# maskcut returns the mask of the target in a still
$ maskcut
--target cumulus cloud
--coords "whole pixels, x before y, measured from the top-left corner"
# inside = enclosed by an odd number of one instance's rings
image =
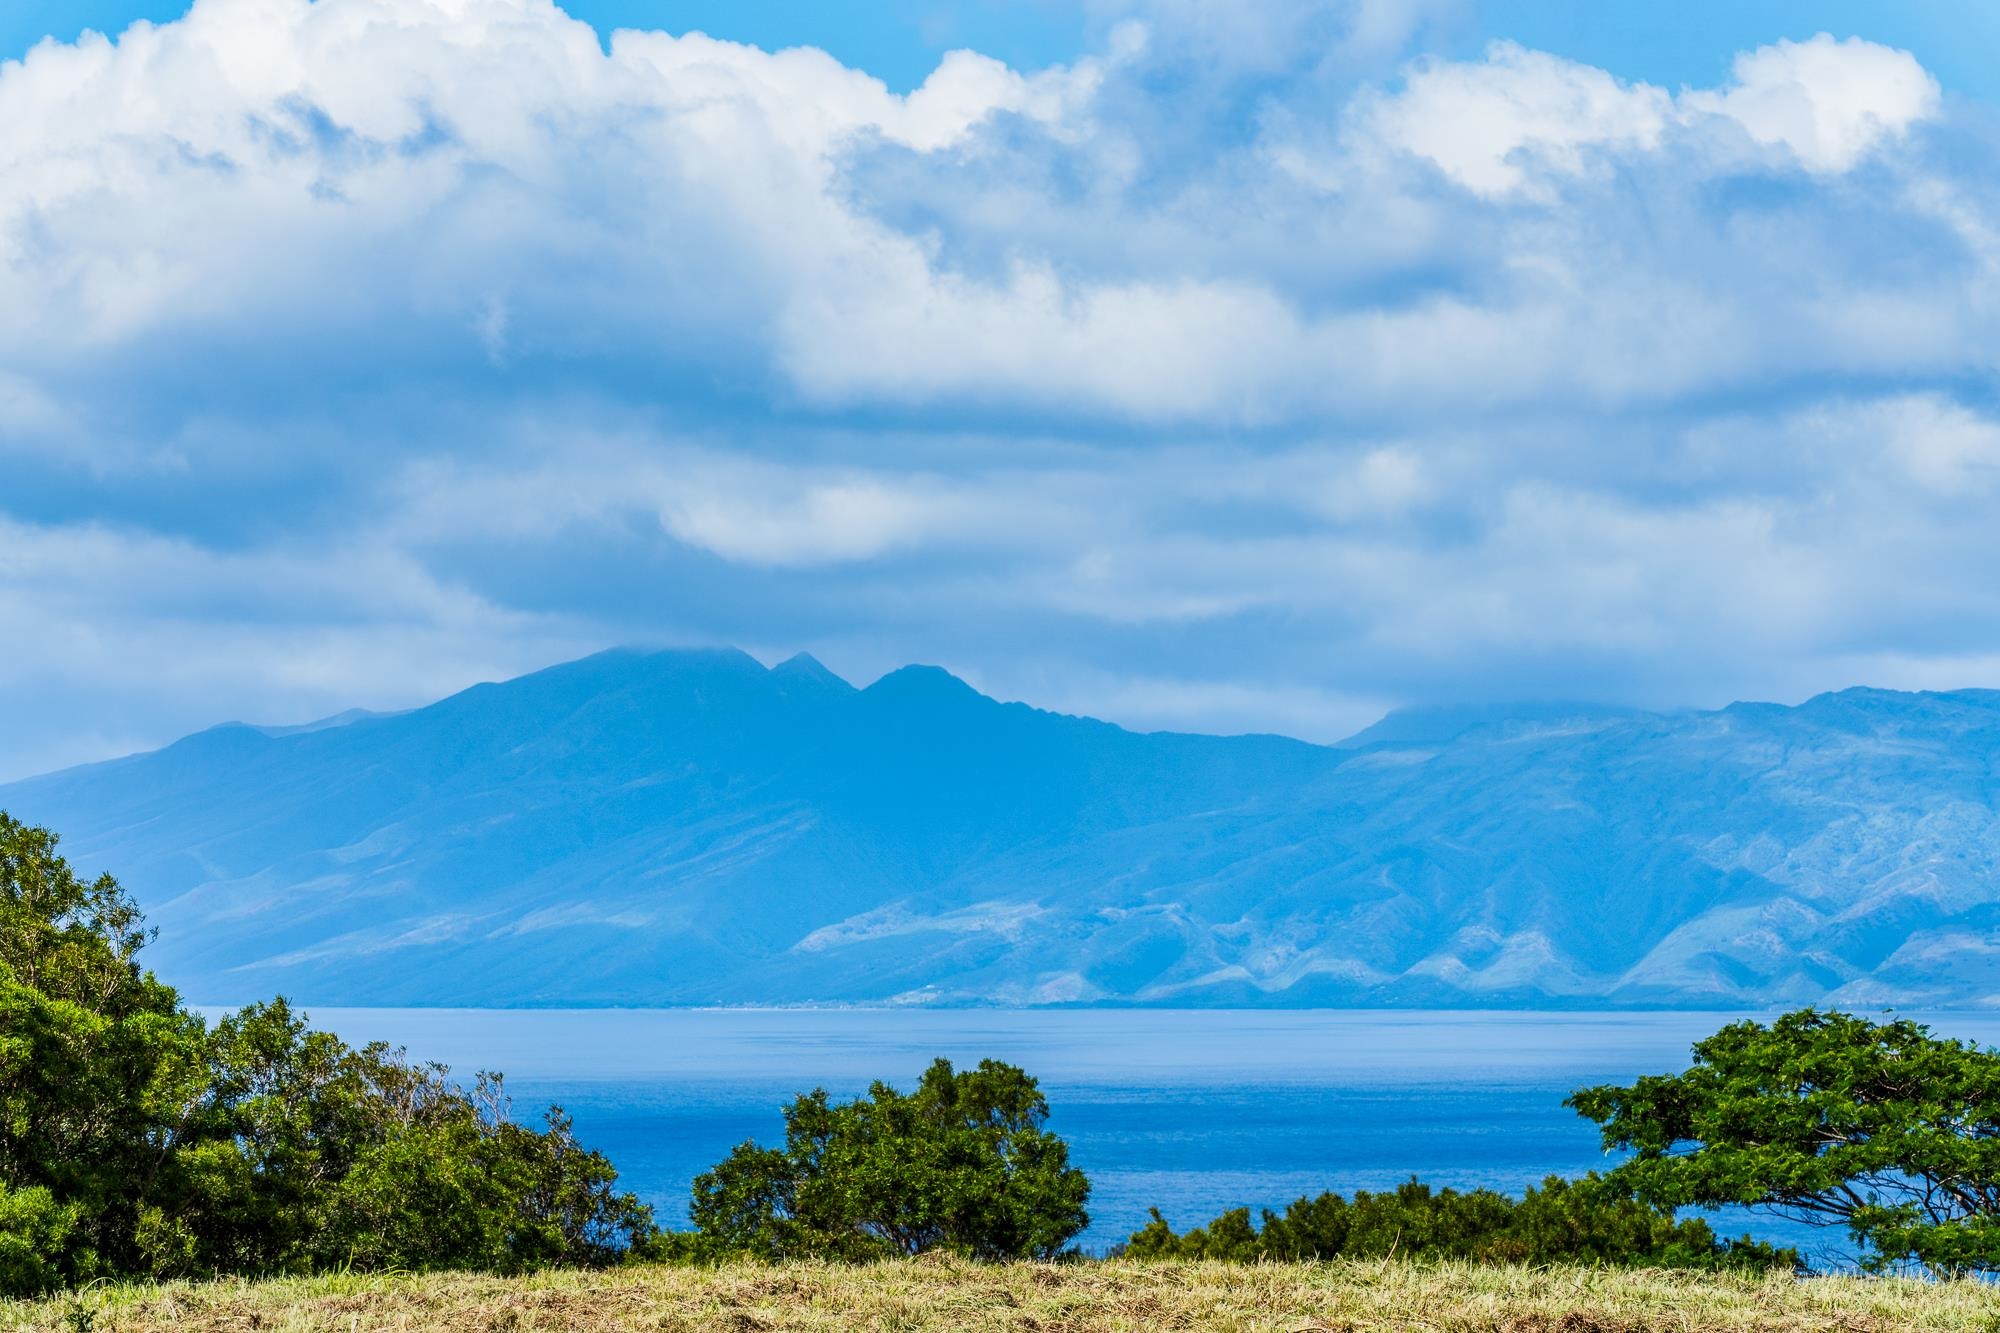
[[[223,716],[393,703],[613,641],[733,641],[777,654],[808,645],[858,677],[913,659],[943,660],[998,692],[1146,722],[1336,734],[1394,701],[1546,693],[1681,703],[1875,680],[1927,682],[1994,657],[2000,612],[1985,584],[2000,424],[1977,392],[2000,346],[1994,147],[1908,53],[1832,35],[1743,51],[1718,87],[1667,89],[1502,41],[1472,60],[1404,59],[1412,35],[1452,20],[1455,3],[1289,0],[1217,28],[1213,7],[1152,0],[1099,5],[1100,46],[1037,74],[958,51],[907,96],[811,48],[771,53],[694,34],[596,33],[547,0],[201,0],[180,21],[40,48],[0,71],[0,556],[0,606],[49,631],[0,669],[15,720],[0,767],[17,773]]]
[[[1502,196],[1528,187],[1550,174],[1579,174],[1597,153],[1641,152],[1658,147],[1674,111],[1672,97],[1660,88],[1622,82],[1608,72],[1499,41],[1477,62],[1428,61],[1411,70],[1401,90],[1368,98],[1356,125],[1357,138],[1427,159],[1453,181],[1484,197]]]
[[[1784,41],[1736,56],[1732,84],[1719,90],[1689,92],[1682,100],[1688,110],[1720,115],[1738,124],[1758,143],[1784,145],[1808,171],[1824,173],[1848,171],[1867,155],[1938,112],[1940,86],[1910,54],[1853,38],[1841,42],[1823,34],[1804,42]]]
[[[1712,131],[1711,120],[1723,121],[1758,144],[1781,147],[1806,171],[1831,175],[1851,170],[1870,154],[1938,113],[1939,85],[1910,54],[1853,38],[1841,42],[1823,34],[1804,42],[1784,41],[1737,56],[1731,83],[1719,89],[1684,90],[1678,97],[1659,87],[1620,81],[1610,73],[1501,41],[1476,62],[1426,61],[1413,68],[1398,91],[1367,98],[1356,128],[1360,142],[1385,145],[1426,159],[1455,182],[1484,197],[1528,191],[1545,201],[1556,197],[1552,177],[1615,169],[1621,159],[1658,150],[1669,135]]]
[[[1547,226],[1504,222],[1507,261],[1472,300],[1454,283],[1396,304],[1307,309],[1293,271],[1189,272],[1190,233],[1228,231],[1270,210],[1314,207],[1295,173],[1235,181],[1220,168],[1156,180],[1142,126],[1119,119],[1116,89],[1130,73],[1114,54],[1027,78],[974,53],[956,53],[907,98],[809,48],[773,54],[694,36],[620,32],[609,48],[547,1],[202,0],[183,21],[71,47],[45,44],[0,79],[0,113],[16,131],[1,150],[1,338],[15,357],[58,378],[84,356],[170,357],[191,335],[223,349],[280,339],[338,372],[429,377],[623,364],[691,366],[822,404],[992,402],[1146,420],[1262,423],[1415,395],[1477,407],[1563,388],[1612,393],[1659,328],[1643,291],[1625,294],[1624,312],[1577,307],[1590,260],[1629,258],[1558,244]],[[1386,93],[1365,89],[1343,110],[1320,168],[1347,234],[1399,230],[1416,204],[1384,152],[1421,157],[1479,197],[1525,193],[1553,205],[1571,176],[1634,167],[1700,112],[1792,150],[1811,170],[1839,172],[1933,112],[1936,88],[1905,54],[1818,38],[1745,55],[1729,88],[1680,97],[1504,43],[1473,63],[1423,63]],[[1167,230],[1148,272],[1094,273],[1005,235],[998,269],[960,268],[950,233],[895,225],[852,165],[898,152],[917,164],[915,190],[958,189],[981,211],[1026,155],[1090,181],[1089,228]],[[1632,283],[1695,288],[1667,299],[1720,325],[1744,318],[1726,279],[1660,259]],[[1252,151],[1297,167],[1313,156],[1279,128]],[[1443,226],[1405,268],[1449,262]],[[1696,364],[1667,374],[1700,383],[1728,370]],[[1324,10],[1300,4],[1283,42]],[[1156,21],[1172,33],[1194,21],[1172,8]],[[1334,13],[1372,23],[1367,5]]]

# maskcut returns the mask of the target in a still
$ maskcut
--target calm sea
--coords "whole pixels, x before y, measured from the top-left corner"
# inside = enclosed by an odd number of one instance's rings
[[[967,1065],[987,1056],[1017,1063],[1042,1080],[1059,1131],[1094,1184],[1085,1248],[1099,1251],[1125,1238],[1156,1205],[1180,1228],[1239,1204],[1279,1206],[1305,1193],[1390,1188],[1413,1173],[1437,1184],[1516,1191],[1550,1173],[1574,1174],[1605,1165],[1594,1127],[1560,1105],[1571,1088],[1684,1068],[1691,1042],[1744,1015],[1703,1013],[1585,1014],[1374,1011],[1045,1011],[824,1010],[522,1011],[318,1008],[313,1021],[355,1042],[382,1037],[461,1071],[504,1070],[520,1118],[552,1100],[572,1112],[582,1139],[614,1159],[625,1185],[656,1206],[662,1221],[683,1222],[690,1179],[746,1139],[779,1140],[783,1102],[818,1085],[843,1098],[861,1094],[875,1078],[906,1088],[936,1055]],[[1732,1217],[1723,1225],[1810,1248],[1825,1263],[1842,1254],[1838,1236]],[[1920,1015],[1942,1034],[2000,1043],[2000,1015]]]

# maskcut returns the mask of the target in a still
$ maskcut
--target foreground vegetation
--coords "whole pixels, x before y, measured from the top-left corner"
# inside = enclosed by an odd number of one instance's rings
[[[1624,1197],[1597,1175],[1574,1183],[1552,1175],[1517,1199],[1488,1190],[1435,1190],[1414,1178],[1393,1192],[1357,1192],[1351,1200],[1332,1192],[1297,1200],[1281,1213],[1262,1209],[1260,1225],[1252,1225],[1248,1207],[1231,1210],[1204,1225],[1177,1235],[1159,1210],[1124,1246],[1124,1258],[1244,1261],[1362,1259],[1468,1260],[1489,1263],[1623,1265],[1631,1267],[1794,1272],[1805,1267],[1797,1252],[1744,1238],[1725,1242],[1700,1218],[1678,1219],[1672,1211]]]
[[[892,1263],[942,1255],[958,1286],[1088,1287],[1080,1302],[1117,1327],[1131,1292],[1152,1292],[1161,1281],[1129,1265],[960,1269],[960,1261],[1063,1260],[1088,1225],[1089,1182],[1046,1124],[1050,1108],[1033,1077],[993,1060],[961,1073],[940,1059],[908,1094],[880,1083],[851,1103],[808,1092],[787,1108],[784,1146],[742,1145],[693,1183],[690,1232],[662,1232],[603,1157],[582,1147],[557,1107],[535,1128],[513,1122],[499,1077],[483,1073],[468,1087],[379,1043],[358,1048],[309,1027],[280,999],[208,1024],[136,960],[147,938],[134,905],[109,876],[85,882],[55,852],[55,836],[0,815],[0,1298],[133,1281],[400,1271],[516,1275],[514,1287],[472,1282],[148,1289],[72,1298],[60,1310],[72,1329],[94,1325],[94,1302],[125,1302],[141,1328],[190,1302],[264,1301],[274,1293],[379,1303],[369,1317],[405,1322],[437,1293],[564,1292],[585,1298],[712,1301],[746,1283],[815,1281],[818,1301],[868,1304],[885,1274],[929,1291],[943,1280]],[[1937,1278],[2000,1272],[2000,1055],[1934,1037],[1920,1025],[1806,1011],[1770,1024],[1737,1023],[1699,1044],[1689,1071],[1578,1091],[1569,1101],[1626,1160],[1580,1181],[1551,1177],[1520,1196],[1432,1189],[1414,1180],[1393,1193],[1322,1194],[1252,1220],[1247,1206],[1178,1234],[1160,1213],[1121,1248],[1123,1261],[1317,1264],[1288,1270],[1301,1301],[1348,1301],[1325,1320],[1368,1323],[1383,1283],[1423,1284],[1460,1270],[1395,1264],[1485,1263],[1497,1276],[1460,1284],[1494,1311],[1543,1281],[1509,1264],[1572,1275],[1618,1266],[1650,1273],[1605,1290],[1644,1305],[1650,1291],[1720,1303],[1735,1327],[1787,1327],[1794,1298],[1762,1276],[1799,1267],[1794,1252],[1720,1237],[1678,1208],[1745,1204],[1844,1229],[1875,1270],[1920,1269]],[[1176,1269],[1227,1324],[1237,1291],[1266,1279]],[[524,1274],[626,1266],[599,1283]],[[1703,1287],[1666,1270],[1737,1274]],[[750,1262],[859,1265],[851,1269],[743,1267]],[[4,1317],[50,1318],[46,1305],[10,1308]],[[1894,1285],[1870,1301],[1919,1299]],[[1485,1315],[1442,1313],[1470,1329]],[[1000,1310],[1025,1308],[996,1287]],[[679,1260],[678,1275],[646,1266]]]
[[[147,938],[135,907],[110,876],[84,881],[55,852],[55,836],[0,815],[0,1295],[27,1295],[102,1279],[311,1272],[341,1267],[524,1270],[560,1264],[608,1265],[652,1233],[651,1212],[616,1189],[612,1164],[578,1144],[565,1117],[552,1107],[538,1129],[514,1123],[498,1078],[482,1075],[470,1089],[380,1043],[358,1049],[308,1026],[281,1001],[251,1006],[211,1026],[136,960]]]
[[[1133,1263],[983,1264],[933,1257],[871,1264],[732,1264],[714,1268],[635,1265],[603,1272],[560,1271],[512,1278],[460,1275],[316,1278],[101,1288],[38,1304],[0,1305],[0,1330],[141,1333],[250,1329],[271,1333],[348,1333],[352,1330],[744,1330],[859,1330],[1088,1333],[1179,1328],[1269,1333],[1393,1330],[1430,1333],[1809,1333],[1988,1333],[2000,1324],[2000,1295],[1985,1285],[1887,1279],[1758,1277],[1621,1269],[1342,1261],[1326,1264]]]

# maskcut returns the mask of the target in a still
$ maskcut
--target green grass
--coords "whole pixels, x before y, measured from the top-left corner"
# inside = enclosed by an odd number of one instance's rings
[[[513,1279],[472,1275],[370,1276],[106,1287],[43,1302],[0,1304],[0,1330],[57,1330],[68,1333],[150,1333],[154,1330],[258,1330],[262,1333],[355,1333],[359,1330],[751,1330],[1012,1331],[1091,1333],[1100,1330],[1204,1329],[1306,1333],[1369,1329],[1472,1333],[1706,1333],[1723,1330],[1871,1333],[1899,1330],[2000,1333],[2000,1291],[1978,1284],[1844,1278],[1733,1278],[1650,1271],[1365,1262],[1265,1265],[1104,1263],[983,1265],[926,1259],[867,1266],[738,1264],[715,1269],[640,1266],[603,1273],[554,1272]]]

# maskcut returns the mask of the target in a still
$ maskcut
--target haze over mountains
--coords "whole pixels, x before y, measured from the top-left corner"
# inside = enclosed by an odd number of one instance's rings
[[[1983,1005],[2000,1002],[2000,692],[1843,691],[1793,707],[1758,704],[1674,714],[1554,706],[1399,713],[1336,748],[1277,738],[1146,734],[988,699],[940,669],[910,666],[858,690],[804,656],[769,669],[739,652],[617,650],[391,716],[353,714],[308,728],[215,727],[156,752],[0,786],[0,809],[59,830],[78,869],[117,873],[161,930],[149,963],[196,1001],[232,1003],[281,992],[315,1004],[626,1005],[849,1003],[1546,1006]]]

